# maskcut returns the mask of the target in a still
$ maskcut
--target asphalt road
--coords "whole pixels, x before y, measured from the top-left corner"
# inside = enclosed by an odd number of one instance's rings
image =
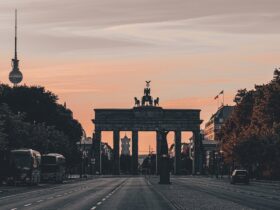
[[[127,177],[109,177],[107,178],[100,178],[67,184],[57,185],[51,185],[42,189],[34,190],[17,194],[0,197],[0,209],[15,210],[24,209],[31,210],[40,209],[44,210],[67,209],[79,210],[102,209],[163,209],[172,209],[168,205],[167,201],[163,199],[148,186],[146,179],[142,177],[135,177],[131,178]]]
[[[67,209],[68,210],[90,210],[98,209],[109,210],[113,209],[124,210],[137,210],[139,209],[143,210],[187,209],[280,209],[280,185],[260,183],[251,183],[249,186],[245,185],[231,185],[226,181],[200,177],[178,177],[172,178],[172,185],[158,185],[158,177],[151,177],[147,178],[139,176],[133,177],[121,177],[116,177],[96,178],[89,180],[57,185],[46,185],[35,188],[22,187],[20,192],[12,191],[12,194],[0,195],[0,209],[15,210],[25,209],[30,210],[40,209],[45,210]]]

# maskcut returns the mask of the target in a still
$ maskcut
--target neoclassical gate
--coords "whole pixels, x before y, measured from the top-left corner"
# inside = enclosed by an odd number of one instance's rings
[[[95,113],[95,119],[92,120],[95,125],[94,152],[97,172],[101,172],[100,155],[101,135],[102,131],[113,131],[113,148],[114,174],[119,174],[120,170],[119,147],[120,135],[120,131],[132,131],[132,173],[136,175],[138,164],[138,131],[156,131],[157,135],[156,144],[157,160],[160,160],[161,135],[159,135],[159,131],[174,131],[175,135],[175,173],[180,174],[181,144],[181,133],[185,131],[189,131],[193,132],[194,149],[193,160],[193,173],[201,172],[201,151],[200,128],[201,121],[200,118],[200,110],[196,109],[164,109],[158,106],[159,98],[153,101],[150,93],[149,82],[144,90],[144,95],[142,99],[142,103],[135,97],[135,107],[131,109],[94,109]]]

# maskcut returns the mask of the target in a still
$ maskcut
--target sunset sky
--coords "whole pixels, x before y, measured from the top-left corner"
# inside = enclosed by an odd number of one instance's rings
[[[253,88],[255,84],[267,83],[271,78],[274,68],[280,66],[280,0],[78,0],[0,0],[0,82],[9,83],[8,78],[14,46],[14,9],[18,8],[19,38],[19,50],[20,68],[24,76],[23,83],[30,85],[41,85],[57,94],[62,104],[66,100],[67,105],[82,124],[88,135],[92,135],[93,127],[91,120],[94,116],[93,108],[132,108],[134,103],[133,96],[142,97],[145,80],[151,80],[152,95],[160,98],[160,103],[163,108],[201,108],[201,118],[206,121],[217,108],[217,103],[213,99],[221,90],[225,90],[225,102],[232,105],[232,98],[239,88]],[[149,146],[155,148],[150,134],[140,134],[140,151],[147,151]],[[103,140],[111,142],[111,135],[105,134]]]

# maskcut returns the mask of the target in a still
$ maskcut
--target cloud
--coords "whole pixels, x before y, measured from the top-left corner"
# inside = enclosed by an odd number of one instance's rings
[[[280,34],[278,23],[280,19],[279,11],[280,7],[280,2],[273,0],[251,0],[243,1],[205,0],[187,1],[177,0],[134,0],[85,0],[81,1],[71,0],[39,0],[11,1],[3,0],[0,4],[0,21],[1,27],[0,32],[3,36],[3,47],[7,49],[12,41],[13,27],[13,8],[17,7],[19,11],[20,48],[22,52],[34,55],[52,55],[65,57],[86,56],[97,56],[136,55],[156,53],[204,53],[226,51],[237,46],[248,45],[253,42],[258,43],[259,39],[258,34]]]

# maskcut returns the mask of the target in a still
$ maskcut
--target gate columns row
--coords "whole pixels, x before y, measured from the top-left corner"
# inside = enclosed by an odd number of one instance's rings
[[[192,170],[193,174],[202,171],[202,154],[201,149],[200,131],[193,131],[193,154],[194,152],[193,159],[193,168]],[[114,159],[113,168],[113,172],[116,176],[120,174],[120,157],[119,153],[120,147],[119,149],[120,131],[115,129],[113,132],[113,161]],[[95,133],[93,145],[94,147],[95,171],[100,174],[102,173],[101,148],[101,131],[97,130],[96,129]],[[181,131],[175,131],[175,147],[174,168],[175,175],[179,175],[181,171]],[[132,160],[131,164],[132,174],[137,174],[138,170],[138,131],[132,131]],[[157,131],[156,146],[156,173],[159,174],[160,165],[160,161],[161,153],[160,155],[161,147],[161,136]]]

